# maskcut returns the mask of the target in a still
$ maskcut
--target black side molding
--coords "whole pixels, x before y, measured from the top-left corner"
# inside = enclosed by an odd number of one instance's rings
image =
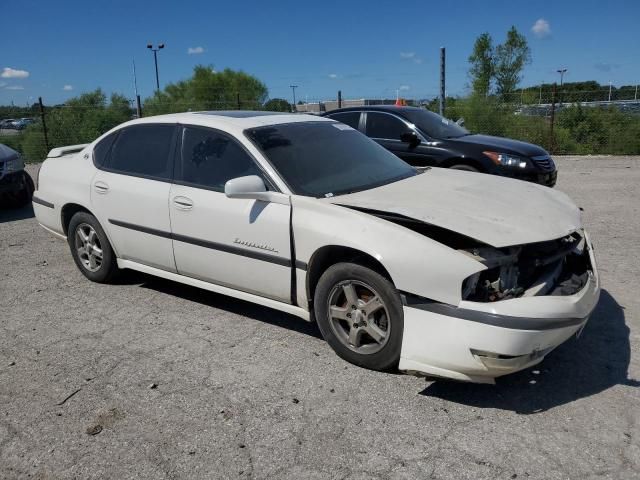
[[[35,196],[32,197],[32,202],[37,204],[42,205],[49,208],[54,208],[54,204],[41,199]]]
[[[108,219],[109,223],[121,227],[153,235],[199,246],[241,256],[271,263],[287,267],[291,267],[291,260],[260,252],[210,241],[159,230],[124,222],[118,220]]]
[[[580,325],[589,317],[575,318],[530,318],[496,314],[457,307],[456,306],[434,301],[403,292],[401,296],[405,306],[422,310],[442,315],[498,327],[517,330],[550,330]]]

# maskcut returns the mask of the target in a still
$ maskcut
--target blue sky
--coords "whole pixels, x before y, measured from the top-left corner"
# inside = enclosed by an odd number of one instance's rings
[[[533,60],[524,73],[523,86],[558,80],[556,68],[567,67],[566,81],[592,80],[619,85],[640,83],[640,33],[636,22],[640,15],[640,2],[634,0],[510,1],[462,1],[451,2],[401,1],[245,1],[237,2],[156,0],[151,2],[113,0],[109,2],[22,0],[1,2],[0,15],[3,21],[3,41],[0,47],[0,104],[35,102],[40,95],[49,105],[101,86],[106,92],[119,92],[133,99],[132,58],[136,61],[139,92],[143,98],[151,94],[155,85],[153,57],[145,44],[165,42],[166,48],[159,53],[160,86],[188,77],[196,64],[212,65],[216,69],[241,69],[258,77],[267,85],[271,97],[291,98],[290,84],[298,84],[297,99],[332,99],[340,88],[345,98],[394,97],[398,88],[406,98],[434,97],[438,91],[439,47],[447,47],[447,94],[464,94],[468,86],[467,61],[475,37],[488,30],[499,43],[512,24],[528,37]]]

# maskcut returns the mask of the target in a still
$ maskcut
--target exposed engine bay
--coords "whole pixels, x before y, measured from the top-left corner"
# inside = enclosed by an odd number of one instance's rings
[[[503,248],[496,248],[456,232],[400,215],[391,213],[351,207],[405,227],[459,251],[485,265],[487,269],[472,275],[464,281],[462,288],[462,299],[479,302],[492,302],[521,297],[550,295],[555,296],[565,296],[574,294],[583,288],[588,281],[592,267],[583,232],[577,231],[560,239]]]
[[[477,273],[466,279],[462,288],[462,298],[467,301],[490,302],[520,297],[550,295],[554,296],[573,295],[585,286],[588,281],[591,267],[585,239],[580,232],[575,232],[570,235],[557,240],[499,249],[488,247],[481,247],[459,250],[487,266],[487,269]]]

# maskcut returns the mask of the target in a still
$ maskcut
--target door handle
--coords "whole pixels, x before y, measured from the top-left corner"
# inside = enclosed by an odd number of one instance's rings
[[[189,210],[193,208],[193,202],[190,198],[183,196],[177,196],[173,198],[173,201],[174,205],[177,209],[184,210]]]
[[[107,183],[100,181],[98,181],[94,183],[94,188],[97,193],[99,193],[104,194],[108,192],[109,188],[108,184],[105,184]]]

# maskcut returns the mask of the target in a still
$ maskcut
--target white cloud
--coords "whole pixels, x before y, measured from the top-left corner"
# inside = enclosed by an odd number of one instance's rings
[[[332,73],[328,75],[330,77],[328,78],[335,79],[339,76],[337,74],[333,73]]]
[[[399,88],[400,91],[406,91],[410,90],[410,86],[408,85],[401,85]]]
[[[14,78],[21,79],[29,77],[29,72],[24,70],[15,69],[8,67],[4,67],[2,72],[0,75],[0,77],[5,78]]]
[[[188,54],[191,55],[201,54],[205,52],[205,50],[203,47],[199,46],[195,47],[189,47],[187,51]]]
[[[423,59],[417,56],[415,52],[400,52],[400,58],[404,60],[411,60],[413,63],[418,64],[422,64],[423,60]]]
[[[4,88],[7,90],[24,90],[24,87],[20,85],[11,85]]]
[[[551,30],[550,25],[548,21],[540,17],[534,24],[531,29],[535,36],[539,38],[543,38],[551,34]]]
[[[63,86],[62,90],[67,91],[71,91],[73,90],[73,86],[68,84]]]

